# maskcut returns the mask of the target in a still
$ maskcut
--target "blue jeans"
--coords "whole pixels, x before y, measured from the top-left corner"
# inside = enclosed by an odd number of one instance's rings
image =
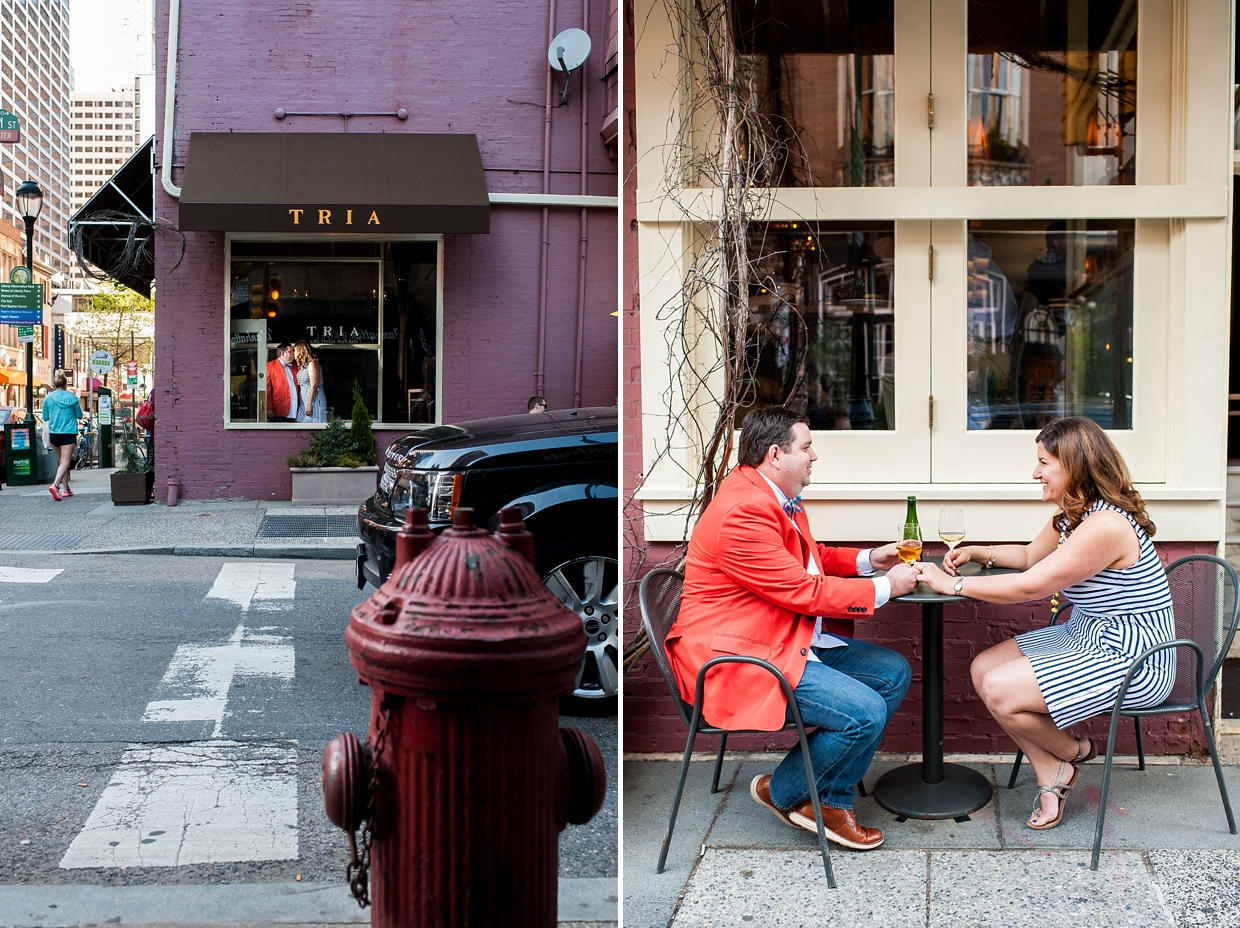
[[[807,735],[811,762],[822,804],[839,809],[852,809],[856,783],[864,777],[889,722],[907,691],[912,676],[908,663],[900,654],[880,646],[849,638],[847,647],[813,650],[822,663],[810,661],[793,693],[807,729],[813,726],[817,729]],[[801,748],[798,743],[780,763],[769,782],[772,801],[781,809],[791,809],[810,799]],[[786,718],[793,719],[789,708]]]

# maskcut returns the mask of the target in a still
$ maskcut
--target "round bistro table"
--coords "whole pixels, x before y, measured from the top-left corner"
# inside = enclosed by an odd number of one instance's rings
[[[969,815],[985,806],[994,796],[994,788],[985,776],[965,766],[943,762],[943,603],[971,601],[968,596],[939,594],[920,582],[913,592],[894,598],[895,602],[921,604],[923,625],[923,739],[922,762],[903,765],[885,773],[874,785],[872,793],[879,805],[901,818],[967,820]],[[961,567],[962,576],[990,576],[1016,572],[1008,568],[985,569],[972,562]],[[924,560],[942,565],[942,557],[929,557]]]

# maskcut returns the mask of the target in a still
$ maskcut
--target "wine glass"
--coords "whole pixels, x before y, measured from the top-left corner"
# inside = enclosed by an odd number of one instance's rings
[[[939,537],[948,548],[948,558],[949,562],[955,547],[965,538],[965,526],[963,510],[958,508],[946,508],[940,510],[938,527]]]
[[[904,563],[911,565],[921,557],[923,545],[919,523],[911,522],[909,523],[902,523],[897,527],[901,538],[897,543],[897,554]]]

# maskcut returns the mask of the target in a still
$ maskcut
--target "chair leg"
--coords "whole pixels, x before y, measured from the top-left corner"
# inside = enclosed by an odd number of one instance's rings
[[[698,717],[695,713],[687,741],[683,760],[669,820],[668,829],[662,845],[656,870],[657,874],[663,872],[680,805],[690,763],[692,750],[696,738],[698,725]]]
[[[1133,716],[1138,756],[1138,770],[1145,771],[1145,761],[1141,728],[1139,716]]]
[[[832,889],[836,889],[836,882],[834,877],[822,815],[819,793],[811,761],[811,757],[805,730],[799,709],[792,699],[789,691],[789,703],[796,725],[803,758],[811,802],[814,812],[818,839],[828,885]]]
[[[1209,723],[1206,707],[1203,700],[1199,707],[1215,771],[1231,834],[1237,834],[1236,825],[1230,804],[1222,769],[1211,727]]]
[[[1014,788],[1022,761],[1024,755],[1022,750],[1018,748],[1013,764],[1007,787],[1009,790]]]
[[[1100,849],[1103,831],[1115,743],[1119,718],[1118,711],[1112,717],[1109,731],[1106,755],[1097,816],[1095,836],[1090,869],[1096,871],[1099,863]]]
[[[719,781],[724,758],[727,740],[727,734],[723,733],[720,737],[720,741],[715,765],[711,789],[712,794],[719,792]]]

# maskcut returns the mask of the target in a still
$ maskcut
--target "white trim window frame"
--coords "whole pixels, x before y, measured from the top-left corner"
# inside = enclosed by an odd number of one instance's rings
[[[232,421],[232,399],[230,362],[232,349],[231,288],[231,273],[234,242],[263,242],[287,244],[332,241],[381,245],[390,243],[419,242],[434,243],[436,247],[435,346],[435,360],[440,360],[443,354],[444,236],[440,234],[407,234],[334,236],[309,233],[278,234],[246,233],[227,233],[225,237],[225,254],[223,280],[223,353],[224,360],[223,401],[224,427],[230,430],[251,430],[324,429],[326,424],[258,421]],[[373,258],[295,258],[300,263],[345,264],[374,264],[376,268],[376,289],[379,301],[379,333],[381,342],[356,345],[356,347],[374,349],[378,356],[377,411],[383,410],[384,388],[383,333],[386,329],[385,321],[384,258],[380,256]],[[422,423],[383,421],[377,413],[371,426],[376,430],[415,431],[441,425],[442,408],[443,364],[435,363],[435,421]],[[351,401],[340,417],[350,425]]]

